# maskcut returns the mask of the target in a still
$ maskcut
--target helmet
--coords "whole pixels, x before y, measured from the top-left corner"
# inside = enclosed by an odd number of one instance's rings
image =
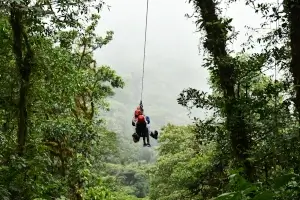
[[[150,123],[150,117],[148,116],[146,116],[146,120],[149,125]]]
[[[137,120],[140,124],[140,122],[145,122],[145,118],[144,115],[139,115]]]

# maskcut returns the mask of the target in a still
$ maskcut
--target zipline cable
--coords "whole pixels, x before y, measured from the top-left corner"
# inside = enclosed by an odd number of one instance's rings
[[[145,67],[146,53],[147,37],[148,20],[148,18],[149,4],[149,0],[147,0],[146,13],[146,22],[145,26],[144,39],[144,44],[143,59],[143,64],[142,77],[142,81],[141,96],[140,105],[142,106],[143,93],[144,85],[144,77]]]

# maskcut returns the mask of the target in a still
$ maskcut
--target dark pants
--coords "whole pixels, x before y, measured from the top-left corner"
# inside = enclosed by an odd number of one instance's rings
[[[142,123],[137,123],[136,126],[136,132],[139,137],[143,137],[143,142],[144,144],[150,144],[149,139],[148,129],[146,124]],[[147,139],[147,143],[146,143],[146,139]]]

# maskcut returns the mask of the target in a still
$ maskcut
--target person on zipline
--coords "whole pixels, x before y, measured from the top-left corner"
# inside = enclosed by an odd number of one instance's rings
[[[158,132],[156,129],[153,134],[152,130],[151,132],[150,130],[150,117],[148,116],[146,116],[147,125],[148,133],[152,138],[157,139],[158,137]]]
[[[150,118],[147,116],[145,117],[142,106],[138,106],[134,113],[134,116],[132,120],[132,126],[133,126],[137,127],[135,128],[136,132],[132,135],[133,139],[133,140],[136,144],[139,140],[141,136],[143,139],[144,146],[148,146],[149,147],[151,146],[149,140],[149,135],[155,139],[157,139],[158,133],[157,131],[151,132],[150,131]],[[147,138],[147,144],[146,141],[145,141]]]
[[[143,114],[143,109],[142,105],[139,105],[135,111],[133,121],[132,119],[132,124],[134,127],[136,123],[139,115],[143,115],[144,113]],[[150,129],[150,118],[149,116],[146,116],[145,120],[146,119],[148,131],[149,135],[155,139],[157,139],[158,135],[158,131],[156,129],[153,134],[152,130],[151,132]]]

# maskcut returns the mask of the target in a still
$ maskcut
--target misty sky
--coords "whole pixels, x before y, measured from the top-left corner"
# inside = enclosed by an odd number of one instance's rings
[[[195,87],[204,90],[208,90],[207,80],[208,74],[206,70],[201,67],[202,63],[202,54],[198,49],[200,33],[196,33],[196,27],[192,19],[188,19],[183,15],[193,13],[193,7],[184,0],[150,0],[149,13],[148,30],[147,56],[145,70],[145,78],[144,95],[147,99],[147,91],[154,89],[161,98],[167,95],[174,95],[174,101],[168,103],[176,104],[176,98],[182,89],[189,87]],[[121,74],[125,74],[137,77],[141,77],[142,69],[143,47],[145,22],[146,0],[108,0],[106,1],[111,7],[110,11],[104,9],[101,15],[102,17],[97,32],[102,33],[108,30],[113,30],[115,34],[113,40],[110,44],[99,51],[95,55],[99,64],[107,64],[118,71]],[[231,4],[223,14],[233,18],[233,24],[238,32],[240,31],[239,37],[235,44],[230,47],[237,51],[241,49],[241,44],[246,41],[248,36],[245,36],[248,31],[244,26],[259,27],[262,21],[259,15],[255,14],[253,10],[242,3]],[[173,88],[173,93],[167,93],[167,88]],[[153,80],[159,82],[153,86]],[[149,105],[152,103],[147,101],[144,103]],[[138,86],[136,90],[141,90]]]

